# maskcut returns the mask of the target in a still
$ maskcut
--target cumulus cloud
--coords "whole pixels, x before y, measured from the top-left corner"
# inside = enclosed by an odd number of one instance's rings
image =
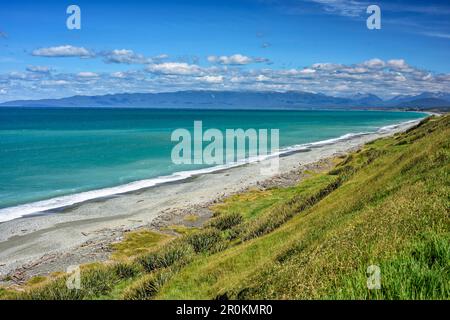
[[[110,75],[114,78],[118,78],[122,79],[127,77],[127,74],[124,72],[114,72]]]
[[[90,95],[125,92],[156,92],[180,90],[219,89],[223,90],[306,91],[338,96],[348,96],[357,93],[374,93],[385,99],[399,93],[407,95],[420,93],[425,91],[436,92],[450,92],[450,74],[438,74],[409,65],[404,59],[383,60],[376,58],[353,64],[339,64],[328,62],[314,64],[297,68],[282,69],[265,67],[266,68],[233,67],[218,65],[206,67],[185,62],[167,62],[151,63],[138,70],[126,70],[107,73],[97,73],[89,70],[77,73],[67,73],[45,72],[45,67],[29,66],[26,72],[12,72],[0,75],[0,88],[4,90],[0,100],[4,101],[25,98],[45,98],[81,94]]]
[[[76,75],[81,78],[95,78],[99,76],[97,73],[91,72],[80,72]]]
[[[338,69],[342,67],[342,65],[333,63],[316,63],[312,65],[311,68],[317,70],[332,71]]]
[[[63,80],[43,80],[41,83],[42,85],[47,86],[56,86],[69,85],[70,83],[69,81]]]
[[[269,81],[270,79],[270,78],[262,74],[261,74],[256,77],[256,81]]]
[[[45,74],[50,73],[50,68],[46,66],[31,66],[31,65],[26,68],[26,71],[36,73],[41,73]]]
[[[404,59],[393,59],[387,61],[387,66],[395,70],[404,71],[413,71],[414,69],[409,66],[405,61]]]
[[[32,54],[33,56],[50,57],[91,57],[95,54],[84,47],[77,47],[70,45],[63,45],[61,46],[50,47],[44,48],[40,48],[33,51]]]
[[[233,54],[235,55],[227,56],[218,56],[212,55],[207,57],[207,60],[212,63],[215,63],[225,65],[245,65],[253,63],[258,63],[269,62],[269,59],[258,57],[254,58],[250,57],[240,54]]]
[[[100,51],[98,52],[81,47],[77,47],[70,45],[63,45],[36,49],[32,51],[32,56],[49,57],[73,57],[88,58],[103,57],[103,61],[106,63],[117,64],[147,64],[160,62],[169,57],[168,55],[162,54],[152,57],[147,57],[128,49],[116,49],[108,51]]]
[[[182,62],[164,62],[166,63],[152,64],[146,67],[146,71],[157,74],[176,75],[197,75],[202,73],[202,68],[199,66],[194,64],[190,64]]]
[[[368,60],[362,63],[362,65],[371,68],[381,68],[385,67],[385,62],[382,60],[377,58],[373,58],[373,59]]]
[[[155,60],[163,60],[169,58],[169,55],[165,54],[162,54],[158,55],[152,58]]]
[[[18,79],[16,80],[25,79],[23,80],[27,79],[27,75],[23,72],[21,72],[13,71],[8,74],[8,78],[11,79]]]
[[[107,52],[103,52],[102,54],[104,57],[104,61],[107,63],[112,63],[133,64],[145,64],[150,62],[151,60],[147,58],[140,54],[136,54],[133,50],[123,49],[117,49]]]
[[[204,82],[211,83],[222,83],[224,79],[224,77],[222,76],[202,76],[204,77],[200,77],[199,80]]]

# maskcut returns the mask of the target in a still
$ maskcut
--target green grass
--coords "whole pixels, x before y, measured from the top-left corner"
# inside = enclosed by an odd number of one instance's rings
[[[215,205],[211,208],[215,216],[226,214],[238,213],[243,216],[246,220],[254,218],[269,210],[273,205],[283,201],[290,197],[294,196],[297,189],[295,188],[275,188],[263,191],[259,190],[253,190],[240,194],[234,195],[228,198],[222,203]]]
[[[184,221],[191,222],[196,222],[199,218],[199,216],[198,215],[194,215],[190,214],[192,215],[186,215],[183,219]]]
[[[124,240],[118,243],[113,244],[112,247],[113,250],[112,259],[120,261],[132,258],[142,254],[156,250],[160,246],[168,241],[174,237],[164,234],[155,232],[147,230],[141,230],[139,231],[131,232],[127,233]]]
[[[30,286],[31,286],[43,283],[43,282],[47,281],[48,278],[44,276],[34,276],[27,281],[27,285]]]
[[[415,260],[413,252],[423,253],[428,248],[426,234],[433,239],[445,239],[449,231],[450,159],[450,116],[439,119],[434,119],[407,133],[391,138],[379,140],[367,146],[360,152],[353,154],[332,172],[343,177],[343,184],[302,213],[296,215],[274,231],[214,255],[197,259],[176,275],[159,291],[158,299],[198,299],[229,298],[266,299],[359,298],[446,299],[450,298],[449,285],[449,264],[441,263],[433,267]],[[365,269],[373,263],[381,268],[382,290],[367,292]],[[300,199],[290,203],[290,207],[299,205]]]
[[[346,275],[339,279],[342,284],[342,290],[331,292],[329,298],[334,299],[348,298],[357,299],[436,299],[449,298],[450,288],[450,233],[444,234],[424,234],[422,239],[418,241],[411,247],[401,252],[394,257],[381,262],[379,266],[382,271],[380,284],[381,286],[380,290],[368,290],[364,283],[367,281],[366,266],[362,265],[350,275]]]
[[[5,288],[0,287],[0,299],[7,299],[14,298],[16,294],[16,292],[9,290]]]
[[[165,227],[161,230],[166,231],[171,231],[176,233],[180,235],[188,235],[199,230],[195,227],[190,227],[183,225],[171,225],[166,227]]]
[[[300,185],[294,187],[280,188],[273,188],[266,190],[252,190],[242,193],[234,195],[224,200],[224,202],[215,205],[210,208],[213,212],[215,217],[226,214],[239,214],[246,220],[256,219],[265,213],[270,211],[277,205],[293,198],[306,192],[314,192],[314,190],[323,185],[324,182],[328,180],[328,176],[315,173],[310,173],[311,177],[302,182]]]
[[[254,190],[233,196],[212,208],[214,216],[204,228],[180,228],[177,239],[159,238],[149,234],[130,234],[122,244],[117,244],[115,253],[121,262],[108,265],[95,265],[82,271],[83,290],[73,292],[64,287],[64,277],[34,286],[18,297],[28,299],[313,299],[450,299],[450,116],[429,119],[408,132],[369,143],[362,150],[350,154],[328,173],[314,174],[294,187],[273,189],[262,191]],[[367,268],[371,265],[379,266],[381,273],[381,289],[372,291],[367,288]],[[10,294],[0,290],[0,297],[8,298]]]

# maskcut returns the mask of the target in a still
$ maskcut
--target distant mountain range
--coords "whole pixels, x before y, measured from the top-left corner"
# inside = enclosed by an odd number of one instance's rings
[[[1,103],[0,107],[134,107],[157,108],[199,108],[218,109],[222,108],[231,109],[256,109],[263,108],[272,109],[277,108],[300,109],[314,109],[335,108],[339,109],[378,108],[393,108],[426,110],[431,109],[450,109],[450,94],[439,92],[435,93],[427,92],[413,96],[402,95],[389,100],[383,100],[374,94],[357,94],[352,97],[344,98],[312,93],[291,91],[287,92],[213,91],[179,91],[177,92],[155,93],[134,93],[112,94],[97,96],[76,96],[58,99],[26,100],[20,100]]]

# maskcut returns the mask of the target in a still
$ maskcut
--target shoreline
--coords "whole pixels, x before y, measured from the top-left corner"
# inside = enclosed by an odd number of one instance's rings
[[[280,169],[278,175],[263,176],[258,172],[269,160],[264,160],[191,176],[185,179],[162,184],[102,198],[98,198],[60,208],[58,213],[47,213],[32,215],[0,223],[0,279],[6,275],[12,276],[15,283],[20,283],[33,275],[48,274],[55,271],[62,271],[71,265],[108,260],[110,253],[109,244],[121,240],[125,232],[143,228],[158,229],[166,224],[177,220],[190,213],[198,213],[204,221],[208,219],[208,206],[234,194],[266,184],[267,180],[272,180],[298,172],[305,171],[308,167],[326,159],[347,153],[373,140],[407,130],[423,119],[419,119],[394,125],[374,133],[358,134],[341,139],[332,139],[328,142],[310,143],[310,148],[306,150],[304,145],[280,155]]]
[[[347,133],[337,137],[295,145],[288,146],[281,148],[277,153],[240,161],[212,166],[199,169],[176,171],[168,175],[152,177],[138,180],[119,185],[84,191],[80,192],[22,204],[4,208],[0,208],[0,224],[16,219],[27,218],[36,216],[57,214],[78,205],[91,201],[99,201],[113,197],[127,194],[167,184],[176,183],[202,175],[212,173],[258,162],[264,161],[274,156],[282,157],[314,147],[330,144],[364,135],[376,134],[385,131],[389,131],[399,126],[405,125],[416,122],[418,120],[410,120],[404,122],[380,127],[376,132],[369,132]],[[428,112],[422,112],[430,116],[435,114]]]

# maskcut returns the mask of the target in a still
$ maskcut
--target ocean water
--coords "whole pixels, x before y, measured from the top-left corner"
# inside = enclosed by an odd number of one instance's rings
[[[174,165],[171,160],[171,150],[176,143],[171,141],[171,132],[179,127],[193,130],[194,121],[202,120],[204,130],[209,128],[226,129],[280,129],[280,148],[285,151],[290,147],[328,140],[355,134],[374,132],[384,127],[425,117],[424,113],[368,111],[252,111],[120,109],[99,109],[86,108],[72,109],[50,108],[0,108],[0,222],[45,210],[52,209],[94,198],[134,190],[164,182],[182,179],[196,173],[214,170],[203,165]]]

